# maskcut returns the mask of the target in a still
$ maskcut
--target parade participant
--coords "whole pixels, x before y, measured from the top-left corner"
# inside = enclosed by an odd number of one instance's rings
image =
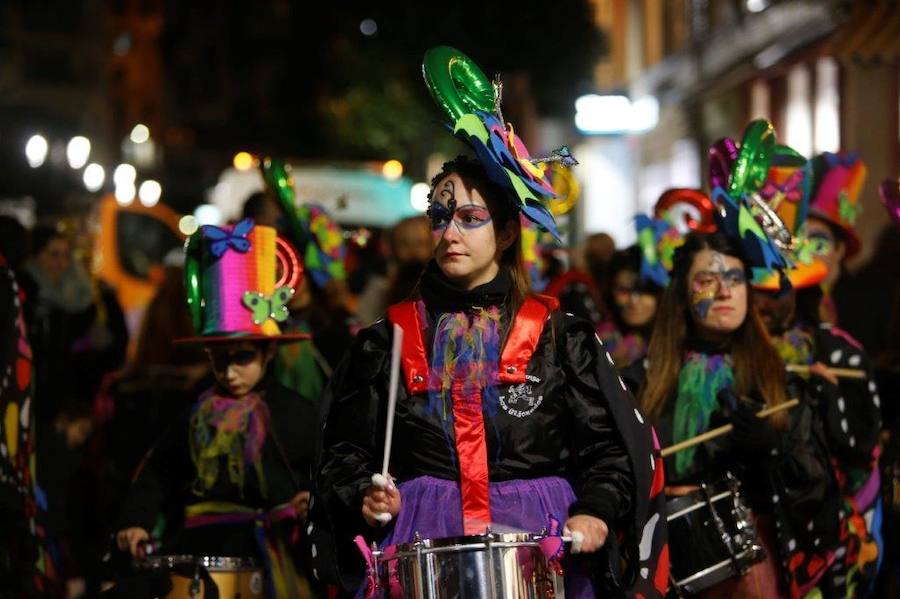
[[[646,355],[647,345],[662,292],[668,286],[674,250],[683,243],[685,235],[692,230],[712,230],[715,226],[712,215],[713,206],[706,194],[696,189],[674,188],[662,193],[654,209],[653,217],[641,214],[635,217],[637,244],[616,253],[608,265],[609,282],[605,304],[608,308],[609,317],[597,327],[597,333],[619,368],[624,368]]]
[[[309,471],[314,445],[316,415],[314,406],[276,382],[269,369],[278,342],[305,337],[301,335],[282,335],[278,326],[287,316],[286,306],[301,275],[298,258],[271,227],[255,226],[249,219],[227,228],[204,226],[187,241],[185,270],[189,306],[197,336],[183,341],[203,344],[217,383],[201,395],[188,414],[168,430],[144,460],[128,493],[116,539],[119,548],[141,558],[152,535],[160,538],[164,553],[200,556],[255,557],[263,561],[269,575],[268,596],[307,596],[309,591],[303,578],[297,574],[288,545],[306,515],[310,488]],[[161,535],[156,530],[161,515],[172,518]]]
[[[854,225],[862,209],[860,195],[867,173],[867,166],[854,154],[836,154],[825,152],[812,159],[812,193],[807,226],[807,235],[818,245],[817,252],[827,268],[827,275],[821,284],[824,294],[821,310],[823,321],[838,324],[839,315],[832,299],[832,294],[842,274],[845,262],[859,252],[861,245]]]
[[[679,451],[666,459],[667,495],[677,498],[733,474],[741,483],[741,493],[748,502],[766,559],[750,567],[743,576],[733,576],[703,591],[709,597],[801,597],[813,587],[833,560],[833,549],[837,542],[834,482],[805,388],[799,378],[788,379],[752,302],[751,276],[761,270],[783,271],[787,264],[774,241],[781,232],[770,222],[760,226],[752,197],[760,185],[758,161],[767,161],[774,151],[774,133],[769,123],[757,120],[747,128],[740,150],[729,140],[732,153],[720,178],[715,152],[711,164],[717,233],[691,233],[675,252],[670,285],[663,294],[645,362],[635,364],[625,375],[639,391],[639,401],[656,427],[664,446],[676,445],[727,422],[733,426],[732,433]],[[779,406],[791,399],[800,399],[799,407],[761,419],[755,414],[763,408]],[[678,556],[686,553],[690,540],[673,538],[673,569],[678,567]]]
[[[592,553],[605,548],[611,566],[597,568],[596,575],[615,567],[596,588],[615,582],[645,597],[661,597],[667,585],[667,552],[657,499],[662,486],[661,464],[654,458],[652,434],[587,322],[560,314],[553,300],[529,294],[519,240],[521,212],[554,233],[554,222],[539,200],[550,195],[539,167],[532,165],[520,140],[500,121],[491,86],[480,76],[491,98],[485,110],[450,113],[460,136],[475,150],[478,160],[461,157],[447,163],[433,181],[429,207],[434,253],[418,287],[416,300],[391,306],[387,319],[361,332],[326,393],[328,408],[317,484],[333,521],[342,524],[336,540],[344,569],[361,577],[362,561],[340,553],[356,533],[385,546],[412,541],[416,533],[427,539],[483,534],[489,526],[540,533],[551,515],[574,535],[573,552]],[[395,479],[385,489],[372,485],[372,474],[380,470],[392,341],[391,322],[403,329],[402,380],[397,396],[390,473]],[[439,99],[435,70],[465,63],[470,74],[478,68],[452,48],[437,48],[426,53],[426,79]],[[583,563],[566,575],[567,597],[598,597]],[[628,562],[624,572],[618,572],[617,548]],[[391,514],[386,528],[377,526],[383,513]]]
[[[881,542],[880,528],[881,512],[879,468],[880,400],[869,360],[861,344],[836,326],[821,321],[819,308],[823,294],[820,285],[829,273],[820,257],[824,248],[819,229],[805,227],[809,201],[809,164],[804,161],[793,165],[774,165],[760,194],[785,226],[794,233],[791,257],[794,266],[787,272],[791,285],[790,291],[779,291],[776,274],[754,280],[754,302],[777,350],[787,367],[812,375],[817,398],[817,413],[823,424],[842,499],[840,518],[841,547],[836,553],[836,560],[818,586],[827,597],[847,597],[871,587],[877,573]],[[839,368],[852,370],[838,378],[828,368]]]
[[[611,279],[606,303],[610,317],[597,327],[597,333],[618,367],[623,368],[646,355],[647,343],[663,288],[653,281],[646,281],[641,278],[641,248],[633,246],[615,253],[609,265],[609,271]]]

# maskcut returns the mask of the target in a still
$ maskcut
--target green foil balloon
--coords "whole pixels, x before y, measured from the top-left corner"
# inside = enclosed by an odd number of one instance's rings
[[[305,248],[308,236],[306,232],[307,228],[301,218],[295,202],[296,197],[291,177],[287,171],[287,166],[283,160],[267,157],[261,161],[261,167],[264,180],[270,189],[274,191],[281,209],[288,223],[289,231],[286,232],[291,241],[298,249]]]
[[[200,276],[201,263],[201,241],[202,233],[198,231],[186,239],[185,248],[185,263],[184,267],[187,303],[193,326],[197,334],[201,333],[203,326],[203,312]]]
[[[733,167],[728,189],[730,195],[736,198],[743,194],[755,191],[762,187],[766,180],[775,149],[775,132],[771,123],[765,120],[755,120],[748,125],[742,139],[739,153]]]
[[[437,46],[426,51],[423,60],[423,75],[427,86],[437,104],[442,107],[453,123],[464,115],[478,110],[491,113],[495,108],[495,94],[491,82],[474,62],[462,52],[449,46]]]

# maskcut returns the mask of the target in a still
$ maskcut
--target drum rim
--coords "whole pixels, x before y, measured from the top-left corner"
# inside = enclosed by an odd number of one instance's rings
[[[135,561],[135,566],[140,569],[169,569],[182,566],[190,566],[199,565],[210,571],[223,571],[256,570],[263,568],[258,559],[249,557],[217,556],[181,554],[172,554],[170,555],[150,555]]]
[[[474,535],[428,539],[424,539],[390,546],[398,552],[416,551],[421,548],[430,549],[444,548],[455,546],[486,545],[489,539],[491,545],[510,544],[533,545],[547,536],[533,533],[488,533],[481,535]]]

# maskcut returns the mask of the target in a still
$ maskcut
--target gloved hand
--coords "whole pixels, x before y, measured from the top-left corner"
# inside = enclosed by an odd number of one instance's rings
[[[732,424],[734,428],[730,435],[736,450],[742,453],[755,455],[761,458],[773,455],[780,449],[782,433],[775,428],[767,418],[760,418],[756,416],[757,412],[765,408],[764,404],[741,398],[737,403],[736,407],[732,414]]]

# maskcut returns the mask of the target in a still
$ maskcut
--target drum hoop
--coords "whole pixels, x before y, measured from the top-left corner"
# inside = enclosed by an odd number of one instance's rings
[[[136,562],[136,566],[141,569],[172,569],[177,567],[198,565],[212,572],[244,571],[251,570],[260,570],[262,567],[257,559],[244,557],[197,556],[189,555],[157,555],[155,556],[148,556]]]
[[[394,546],[395,551],[389,555],[385,555],[385,551],[381,551],[380,561],[389,561],[427,555],[483,550],[491,548],[505,549],[512,548],[539,548],[539,541],[543,536],[529,533],[492,533],[492,534],[445,538],[439,539],[424,539],[410,543],[399,544]]]
[[[675,585],[680,587],[691,583],[701,579],[716,571],[734,564],[730,557],[678,581],[674,581]],[[744,550],[737,554],[737,559],[741,561],[745,559],[754,560],[755,556],[761,551],[760,547],[755,545]],[[746,566],[753,565],[753,561],[747,564],[741,564]]]
[[[699,491],[694,491],[687,495],[673,499],[669,504],[672,505],[687,503],[691,500],[687,507],[677,508],[676,512],[667,515],[667,521],[674,520],[694,511],[704,508],[708,505],[706,500]],[[718,493],[710,497],[710,503],[714,503],[735,496],[729,489]],[[700,494],[700,497],[696,497],[695,494]]]

